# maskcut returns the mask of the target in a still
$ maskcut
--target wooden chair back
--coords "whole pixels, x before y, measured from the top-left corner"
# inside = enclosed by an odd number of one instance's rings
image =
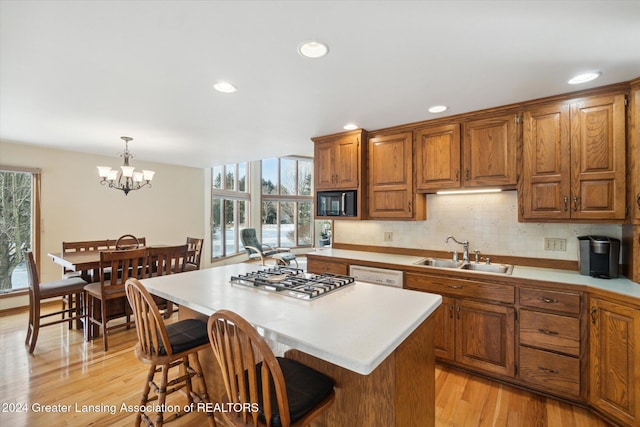
[[[188,247],[188,254],[187,265],[193,269],[200,269],[201,264],[201,254],[203,242],[203,239],[187,237],[186,243]]]
[[[258,426],[258,411],[252,411],[252,402],[263,402],[264,416],[269,426],[272,418],[272,404],[269,384],[272,379],[282,426],[290,426],[290,415],[285,382],[281,368],[272,350],[252,325],[243,318],[235,313],[227,310],[220,310],[210,316],[208,323],[208,333],[213,352],[220,366],[226,393],[224,398],[235,407],[243,409],[231,415],[242,419],[243,424]],[[262,360],[261,371],[261,383],[268,386],[262,387],[262,396],[258,396],[258,385],[256,371],[256,364]]]
[[[147,249],[148,253],[148,261],[149,267],[148,278],[153,275],[160,276],[182,272],[187,258],[187,250],[188,246],[186,244],[182,245],[157,247],[151,247]]]
[[[159,349],[163,348],[166,356],[172,354],[172,348],[162,316],[152,296],[137,279],[131,278],[126,281],[126,295],[134,314],[140,351],[149,359],[160,356]]]
[[[109,239],[109,249],[114,250],[119,250],[138,249],[146,246],[146,237],[137,237],[131,234],[127,234],[119,237],[118,239]]]
[[[119,290],[124,291],[124,286],[127,279],[131,277],[144,278],[148,269],[147,260],[147,248],[124,250],[113,250],[100,252],[100,277],[101,291],[103,295],[108,292],[114,292]]]
[[[107,239],[102,240],[81,241],[67,242],[62,242],[62,249],[63,257],[65,253],[69,253],[91,251],[98,251],[109,250],[110,241]],[[98,276],[98,271],[97,270],[90,272],[85,276],[91,277],[93,275],[96,279]],[[72,273],[72,271],[67,269],[63,267],[63,276],[68,273]]]

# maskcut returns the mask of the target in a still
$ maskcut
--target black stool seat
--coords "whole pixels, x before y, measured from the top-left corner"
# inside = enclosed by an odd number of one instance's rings
[[[180,353],[205,344],[209,342],[206,323],[202,321],[194,319],[187,319],[166,325],[166,329],[168,336],[170,345],[173,353]],[[159,355],[167,355],[164,345],[159,344]]]
[[[294,360],[280,357],[276,357],[282,371],[285,381],[290,414],[291,423],[294,423],[315,407],[333,392],[334,383],[331,378],[305,365]],[[266,422],[264,414],[262,396],[262,380],[261,373],[262,361],[256,365],[257,382],[259,389],[259,417],[262,422]],[[272,412],[271,425],[275,427],[282,426],[279,413],[275,391],[272,386],[271,391]]]

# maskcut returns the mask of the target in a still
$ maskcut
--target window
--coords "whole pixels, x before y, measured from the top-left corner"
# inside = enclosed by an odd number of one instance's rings
[[[24,250],[29,249],[33,250],[36,260],[38,260],[39,248],[38,232],[35,227],[39,222],[39,189],[40,175],[38,170],[16,168],[0,166],[0,294],[28,288]]]
[[[312,159],[287,157],[262,160],[262,243],[275,247],[311,246],[313,242],[312,215],[313,204],[312,187],[312,176],[313,164]]]
[[[239,234],[241,229],[248,227],[248,218],[250,211],[250,194],[248,190],[249,177],[247,163],[238,163],[224,166],[217,166],[212,168],[212,257],[216,258],[228,256],[238,253],[242,250]]]

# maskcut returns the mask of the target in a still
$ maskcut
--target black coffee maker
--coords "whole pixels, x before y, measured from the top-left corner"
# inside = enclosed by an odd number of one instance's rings
[[[620,240],[605,236],[587,235],[578,237],[580,250],[579,261],[580,274],[585,275],[589,275],[593,277],[609,279],[618,277],[620,245]]]

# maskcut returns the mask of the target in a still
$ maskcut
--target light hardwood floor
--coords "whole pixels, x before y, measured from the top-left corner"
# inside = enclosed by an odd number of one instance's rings
[[[135,414],[122,410],[122,405],[137,405],[148,368],[136,359],[132,350],[136,338],[134,329],[115,332],[110,338],[110,350],[104,354],[100,338],[92,343],[84,343],[80,331],[67,329],[66,324],[42,328],[34,354],[30,356],[24,344],[27,321],[26,311],[0,316],[0,347],[2,354],[0,361],[0,426],[129,426],[134,424]],[[436,426],[472,427],[477,426],[509,426],[608,427],[607,423],[583,409],[464,373],[444,366],[436,366]],[[190,414],[168,425],[179,426],[207,425],[204,414]],[[167,404],[183,406],[187,399],[181,397],[173,398],[177,393],[169,397]],[[93,409],[99,412],[77,412],[84,409]],[[69,409],[67,413],[53,412],[61,409]]]

